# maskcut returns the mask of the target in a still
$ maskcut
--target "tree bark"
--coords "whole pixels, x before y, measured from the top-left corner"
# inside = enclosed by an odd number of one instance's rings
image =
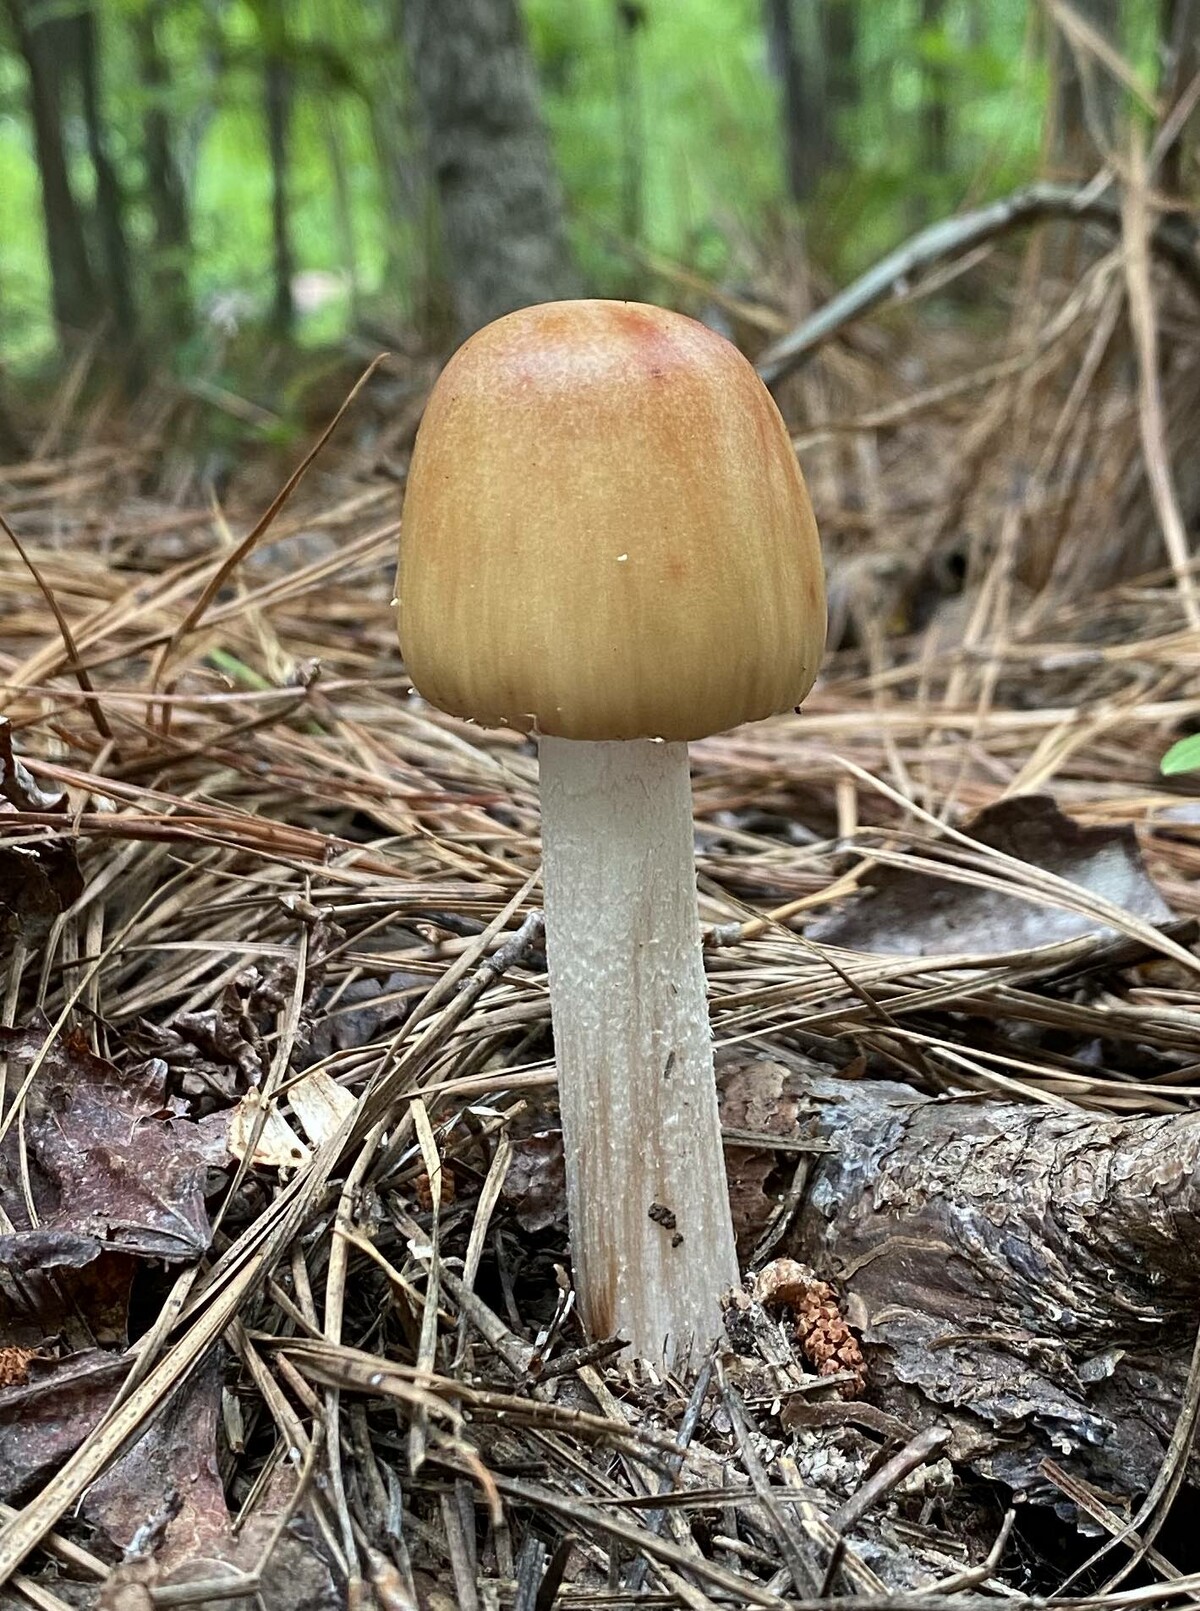
[[[1159,1472],[1185,1398],[1200,1296],[1200,1113],[1134,1117],[964,1096],[929,1098],[903,1084],[845,1077],[796,1053],[758,1059],[718,1052],[716,1072],[731,1206],[742,1272],[765,1272],[780,1258],[802,1262],[808,1283],[830,1303],[827,1339],[839,1346],[831,1367],[849,1375],[843,1403],[797,1396],[782,1411],[788,1428],[861,1422],[907,1438],[936,1424],[950,1431],[946,1454],[1035,1501],[1070,1509],[1044,1467],[1047,1460],[1106,1495],[1134,1497],[1149,1490]],[[516,1144],[504,1195],[519,1223],[528,1230],[566,1229],[561,1149],[544,1131]],[[744,1302],[725,1313],[732,1340],[745,1311]],[[1190,1478],[1200,1484],[1200,1455],[1191,1453]]]
[[[95,178],[96,211],[109,301],[115,330],[128,352],[136,332],[136,318],[129,250],[125,224],[125,203],[122,189],[108,146],[100,98],[100,47],[95,10],[88,4],[74,15],[79,47],[76,56],[88,150]]]
[[[153,0],[137,14],[133,24],[142,86],[147,98],[142,127],[147,199],[154,224],[156,256],[152,267],[153,303],[162,325],[176,339],[187,336],[193,325],[193,312],[189,279],[191,237],[187,195],[177,158],[167,104],[169,73],[159,44],[159,23],[163,13],[163,0]]]
[[[50,275],[53,315],[60,334],[84,329],[95,319],[97,311],[96,285],[88,255],[81,214],[70,182],[62,115],[63,64],[70,54],[65,47],[72,20],[49,12],[32,17],[24,0],[6,0],[6,7],[28,76],[35,155],[41,187],[43,218]]]
[[[424,138],[427,163],[440,214],[441,245],[460,330],[463,335],[518,307],[574,295],[578,286],[567,249],[562,198],[540,109],[537,83],[516,0],[405,0],[401,20]]]

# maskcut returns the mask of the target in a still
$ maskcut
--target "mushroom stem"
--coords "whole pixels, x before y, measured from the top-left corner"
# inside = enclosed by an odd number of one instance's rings
[[[540,755],[546,934],[575,1279],[586,1326],[594,1337],[621,1332],[639,1356],[671,1367],[684,1364],[720,1333],[722,1294],[739,1280],[720,1131],[698,919],[687,745],[643,740],[592,742],[542,737]]]

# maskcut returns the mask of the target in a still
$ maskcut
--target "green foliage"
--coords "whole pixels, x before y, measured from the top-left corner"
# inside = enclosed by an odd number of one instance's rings
[[[767,67],[758,0],[697,0],[686,5],[650,0],[631,38],[635,78],[628,90],[638,101],[642,138],[634,159],[640,167],[644,248],[714,274],[724,269],[733,238],[758,235],[762,219],[781,203],[782,180],[777,98]],[[544,105],[572,215],[575,247],[583,266],[601,290],[621,290],[629,264],[612,245],[620,226],[617,198],[624,151],[617,10],[611,0],[527,0],[526,9],[534,50],[542,67]]]
[[[768,53],[761,0],[652,0],[622,8],[613,0],[522,0],[579,262],[589,283],[600,293],[651,292],[643,259],[651,254],[713,279],[738,279],[796,223],[816,261],[839,280],[861,269],[920,223],[1007,190],[1030,176],[1038,164],[1048,91],[1043,18],[1023,0],[947,0],[932,13],[921,0],[849,0],[857,32],[856,66],[832,111],[832,149],[825,178],[800,217],[787,196],[779,87]],[[238,305],[243,323],[265,319],[271,296],[271,182],[263,113],[263,57],[268,46],[285,62],[294,88],[291,142],[290,215],[297,270],[328,275],[323,305],[301,313],[297,338],[313,345],[336,337],[364,310],[401,321],[421,316],[438,269],[415,144],[398,25],[400,0],[175,0],[159,7],[159,42],[169,69],[169,89],[156,91],[141,82],[133,29],[153,0],[108,0],[95,6],[102,34],[105,117],[126,195],[143,303],[156,264],[143,152],[145,116],[157,104],[169,117],[188,191],[194,251],[188,274],[198,308]],[[53,349],[44,243],[23,70],[10,40],[0,39],[0,360],[13,369],[32,365]],[[1156,0],[1138,0],[1123,9],[1126,48],[1147,82],[1153,82]],[[77,107],[64,117],[73,169],[86,202],[91,180]],[[202,321],[199,336],[175,357],[215,379],[213,328]],[[928,159],[929,108],[936,97],[946,112],[945,162],[935,172]],[[797,36],[806,52],[822,50],[814,0],[794,0]],[[625,240],[633,209],[639,238]]]
[[[45,349],[52,339],[48,306],[49,282],[40,223],[40,193],[23,110],[24,83],[18,62],[10,55],[0,51],[0,359],[22,367]]]
[[[1200,770],[1200,734],[1193,734],[1174,743],[1163,757],[1161,763],[1161,771],[1166,776],[1173,776]]]

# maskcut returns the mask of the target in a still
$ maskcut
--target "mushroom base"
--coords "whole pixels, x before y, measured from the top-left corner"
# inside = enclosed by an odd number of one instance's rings
[[[684,1364],[721,1332],[721,1296],[739,1280],[722,1148],[697,909],[688,746],[641,740],[604,743],[542,738],[540,749],[546,932],[575,1279],[586,1326],[593,1337],[623,1334],[639,1356],[672,1366]]]

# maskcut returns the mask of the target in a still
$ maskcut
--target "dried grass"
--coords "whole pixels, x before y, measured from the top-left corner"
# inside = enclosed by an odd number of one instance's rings
[[[43,457],[0,470],[0,503],[15,535],[0,546],[0,707],[38,784],[69,793],[70,817],[30,810],[0,817],[7,844],[67,838],[79,849],[87,886],[39,953],[18,947],[1,987],[9,1011],[39,1006],[58,1033],[74,1021],[119,1062],[183,1014],[231,1015],[255,980],[276,980],[275,1024],[255,1050],[262,1111],[296,1122],[294,1048],[353,1013],[354,986],[374,979],[409,1010],[397,1029],[325,1051],[313,1066],[351,1099],[343,1117],[288,1179],[244,1165],[210,1266],[184,1277],[176,1307],[134,1347],[133,1385],[62,1470],[0,1528],[0,1572],[14,1572],[38,1543],[97,1576],[105,1567],[51,1531],[221,1337],[239,1358],[240,1393],[258,1432],[230,1473],[232,1493],[251,1506],[262,1464],[294,1458],[345,1580],[389,1606],[413,1591],[413,1563],[440,1561],[462,1604],[534,1606],[548,1552],[592,1587],[562,1586],[557,1604],[824,1604],[840,1571],[845,1604],[882,1605],[883,1585],[802,1492],[766,1482],[756,1437],[727,1384],[705,1379],[725,1416],[688,1414],[689,1385],[642,1382],[639,1396],[585,1358],[569,1373],[589,1394],[554,1398],[531,1364],[561,1348],[514,1308],[502,1319],[472,1289],[496,1210],[508,1132],[552,1087],[546,990],[533,926],[539,863],[535,756],[520,738],[465,729],[412,696],[396,653],[390,600],[400,492],[374,475],[369,440],[387,409],[369,386],[298,487],[259,520],[236,483],[224,504],[174,498],[155,465],[180,422],[178,398],[143,404],[134,441],[100,408],[80,423],[86,352],[48,414]],[[1200,1094],[1200,967],[1187,944],[963,837],[958,826],[978,808],[1023,791],[1048,790],[1081,822],[1129,825],[1179,917],[1200,917],[1200,809],[1156,765],[1170,739],[1200,717],[1193,561],[1183,534],[1200,505],[1178,445],[1195,439],[1200,378],[1194,307],[1146,253],[1147,193],[1134,189],[1124,212],[1126,243],[1065,284],[1046,270],[1015,282],[997,246],[968,276],[1017,299],[1007,328],[990,337],[940,335],[909,308],[887,316],[872,346],[829,346],[806,376],[783,386],[827,539],[836,616],[848,636],[803,712],[695,745],[696,821],[716,1039],[769,1055],[847,1041],[915,1083],[1150,1114],[1186,1110]],[[1118,932],[1000,956],[897,957],[821,951],[802,927],[882,865],[1011,890],[1099,917]],[[702,1552],[683,1518],[692,1503],[726,1519],[757,1502],[760,1530]],[[1064,1604],[1150,1604],[1194,1593],[1200,1580],[1171,1578],[1151,1556],[1149,1586]],[[688,1439],[726,1479],[719,1498],[672,1487]],[[996,1560],[903,1603],[982,1603]],[[961,1014],[997,1026],[987,1047],[963,1038]],[[512,1458],[503,1470],[479,1452],[484,1429]],[[30,1604],[62,1603],[27,1577]],[[4,1121],[18,1119],[22,1092],[8,1088]]]

